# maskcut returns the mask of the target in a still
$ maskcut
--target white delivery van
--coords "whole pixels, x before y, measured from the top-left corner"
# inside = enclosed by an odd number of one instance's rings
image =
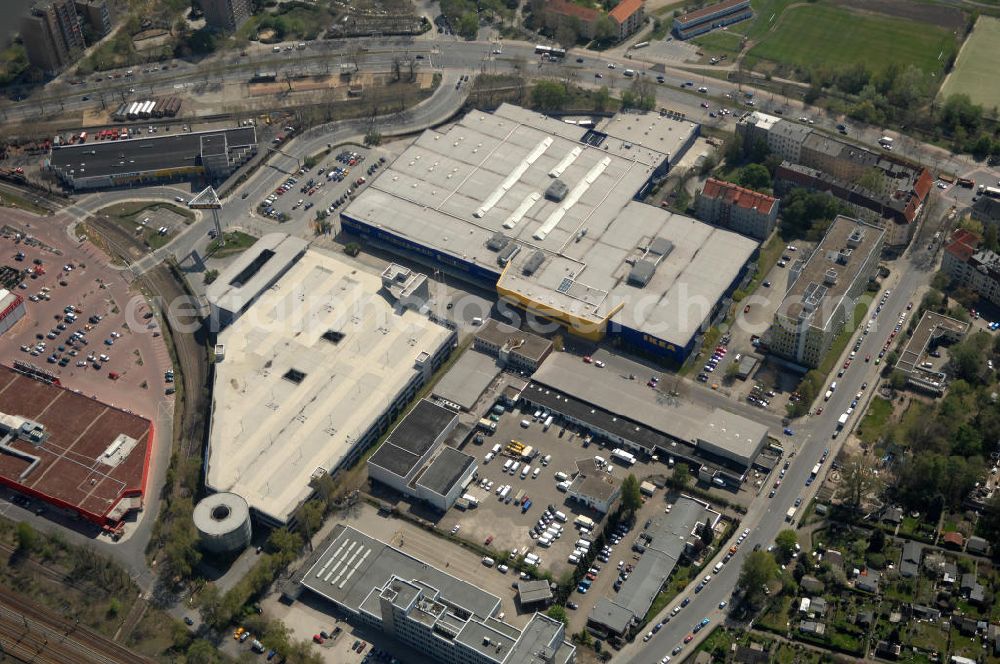
[[[529,428],[530,426],[530,421],[526,419],[522,419],[520,423],[520,425],[524,428]]]
[[[531,471],[531,467],[526,463],[525,463],[521,471],[520,476],[522,480],[526,479],[528,475],[529,475]]]
[[[513,464],[513,460],[508,459],[504,464],[503,469],[504,472],[507,472]]]
[[[718,574],[723,568],[724,564],[723,562],[719,562],[714,566],[713,571],[714,574]]]
[[[557,485],[557,489],[562,492],[567,492],[571,484],[569,480],[558,483]]]
[[[488,567],[493,567],[495,563],[495,562],[492,558],[488,557],[483,557],[482,560],[482,564]]]
[[[555,519],[560,522],[564,523],[568,520],[566,514],[560,511],[556,511],[554,514]]]
[[[512,475],[516,475],[520,467],[520,462],[514,461],[511,466],[509,470],[510,474]]]
[[[484,464],[488,464],[494,457],[495,456],[493,452],[489,452],[485,455],[484,460]]]
[[[540,474],[541,470],[541,466],[535,467],[532,473],[532,477],[533,479],[537,479]]]
[[[579,539],[575,544],[576,548],[584,550],[589,551],[591,543],[588,541],[583,539]]]
[[[491,451],[494,455],[498,454],[501,450],[501,446],[500,444],[496,444],[491,448]]]
[[[561,472],[556,472],[554,476],[557,481],[562,482],[568,480],[568,476],[565,472],[559,471]]]

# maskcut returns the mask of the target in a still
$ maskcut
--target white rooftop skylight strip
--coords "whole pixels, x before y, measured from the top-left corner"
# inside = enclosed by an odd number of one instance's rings
[[[508,229],[512,229],[520,222],[531,207],[541,198],[541,194],[537,192],[531,192],[526,196],[512,214],[508,217],[503,226]]]
[[[365,547],[359,546],[359,547],[346,562],[346,563],[339,568],[340,570],[336,576],[330,581],[331,585],[337,585],[342,577],[352,565],[359,554],[361,554]]]
[[[343,553],[330,570],[324,577],[323,581],[328,581],[333,574],[342,566],[344,560],[350,553],[353,548],[357,545],[357,541],[352,541],[349,546],[347,550]]]
[[[368,556],[372,549],[366,549],[360,560],[357,561],[351,569],[347,576],[342,580],[338,586],[338,589],[342,589],[358,569]]]
[[[319,571],[316,575],[317,578],[321,577],[326,570],[338,555],[340,555],[346,544],[346,542],[342,542],[336,552],[328,558],[326,562]]]
[[[567,167],[570,166],[583,151],[581,147],[575,146],[549,173],[549,175],[554,178],[560,177]]]
[[[571,207],[576,204],[583,195],[611,163],[610,157],[604,157],[601,161],[594,165],[586,175],[570,192],[563,200],[558,208],[553,212],[542,226],[533,235],[534,239],[541,241],[558,225],[562,218]]]
[[[500,200],[519,180],[527,170],[548,148],[553,142],[553,137],[546,137],[529,153],[527,157],[518,164],[505,179],[484,201],[474,214],[476,218],[481,218],[495,206]]]

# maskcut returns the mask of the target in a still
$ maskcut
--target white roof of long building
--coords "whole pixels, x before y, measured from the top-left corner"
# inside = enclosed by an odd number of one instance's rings
[[[226,348],[225,360],[216,365],[207,485],[214,490],[238,493],[256,510],[284,522],[309,492],[309,478],[319,468],[332,472],[416,373],[415,362],[423,351],[432,355],[449,339],[451,332],[411,309],[397,313],[380,292],[381,278],[321,250],[311,249],[218,338]],[[329,331],[344,335],[327,339],[322,336]]]
[[[505,104],[493,113],[472,111],[445,132],[427,130],[346,208],[345,215],[499,273],[498,252],[486,245],[498,233],[519,244],[521,249],[498,284],[543,306],[552,306],[588,321],[612,320],[685,346],[755,250],[755,240],[632,199],[667,158],[681,153],[696,131],[698,125],[653,114],[622,116],[607,124],[608,137],[587,142],[587,129]],[[643,288],[627,282],[634,263],[644,258],[657,264]],[[659,260],[646,251],[656,241],[669,247],[667,255]],[[545,197],[552,184],[564,192],[560,201]],[[542,262],[526,270],[528,261]]]

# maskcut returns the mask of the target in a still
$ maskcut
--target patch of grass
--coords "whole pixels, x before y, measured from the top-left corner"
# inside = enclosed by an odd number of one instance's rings
[[[0,207],[8,207],[17,208],[40,215],[47,215],[49,211],[21,195],[16,194],[8,190],[0,192]]]
[[[716,53],[737,54],[741,52],[742,48],[742,43],[744,35],[732,30],[722,31],[718,30],[694,38],[693,41],[700,46],[707,55]],[[736,24],[733,28],[738,28],[740,24]]]
[[[960,51],[953,70],[949,75],[940,91],[940,97],[944,99],[953,94],[967,94],[973,102],[991,108],[1000,105],[1000,89],[995,83],[996,72],[1000,67],[1000,19],[983,16],[978,19],[972,32]]]
[[[185,207],[181,207],[170,203],[150,202],[134,201],[136,202],[126,202],[113,204],[98,211],[98,214],[103,214],[112,217],[116,217],[120,218],[131,217],[143,212],[150,212],[163,209],[185,218],[185,223],[190,223],[195,220],[195,216],[194,212]]]
[[[892,410],[892,402],[876,396],[871,402],[856,432],[866,445],[872,445],[884,436]]]
[[[212,241],[209,245],[206,252],[208,256],[219,258],[242,252],[251,246],[256,242],[257,238],[240,231],[228,232],[223,234],[224,243],[217,239]]]
[[[755,58],[804,68],[821,67],[840,69],[860,61],[880,70],[893,62],[904,67],[912,64],[929,73],[939,73],[957,46],[954,35],[946,29],[929,24],[900,18],[862,14],[845,9],[817,4],[809,4],[790,8],[782,14],[774,31],[752,48],[749,54]],[[829,35],[838,35],[832,40]]]
[[[764,279],[765,275],[769,273],[785,250],[786,242],[775,232],[771,237],[760,249],[757,264],[756,272],[745,289],[747,295],[751,294],[756,291]]]

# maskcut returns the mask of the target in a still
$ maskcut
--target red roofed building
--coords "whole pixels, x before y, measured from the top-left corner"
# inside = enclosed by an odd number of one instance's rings
[[[984,299],[996,305],[1000,305],[1000,254],[988,249],[980,248],[981,237],[965,229],[958,229],[952,236],[951,241],[945,246],[941,269],[956,287],[970,289]]]
[[[731,183],[710,177],[706,182],[703,191],[698,194],[695,204],[696,216],[701,220],[718,225],[762,241],[770,235],[776,223],[779,205],[779,201],[775,198]]]
[[[623,40],[630,35],[639,30],[645,19],[645,9],[644,0],[620,0],[622,1],[609,12],[609,16],[615,24],[618,29],[619,35],[619,41]]]
[[[551,30],[555,30],[566,21],[575,22],[581,36],[592,40],[595,35],[595,27],[602,14],[601,10],[582,6],[568,0],[548,0],[545,4],[543,12],[544,25]]]

